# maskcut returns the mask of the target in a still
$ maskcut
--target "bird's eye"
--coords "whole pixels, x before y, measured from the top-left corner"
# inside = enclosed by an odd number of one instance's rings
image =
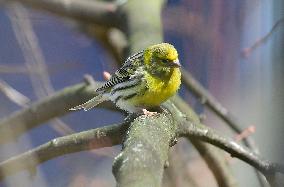
[[[162,59],[163,64],[164,63],[168,63],[170,61],[166,59]]]

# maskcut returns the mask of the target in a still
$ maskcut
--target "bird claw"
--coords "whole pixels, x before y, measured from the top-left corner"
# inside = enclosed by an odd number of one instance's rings
[[[142,109],[144,115],[148,116],[152,116],[157,114],[157,112],[151,112],[146,109]]]

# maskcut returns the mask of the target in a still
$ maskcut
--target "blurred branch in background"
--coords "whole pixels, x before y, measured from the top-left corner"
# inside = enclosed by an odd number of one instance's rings
[[[0,74],[27,74],[31,73],[31,70],[28,70],[25,64],[8,64],[1,63],[0,66]],[[67,61],[69,62],[63,62],[59,64],[50,65],[47,67],[46,67],[48,71],[50,74],[59,73],[64,70],[69,69],[75,69],[81,66],[75,62],[71,62]],[[37,71],[37,69],[33,69],[33,71]],[[36,74],[36,72],[32,72],[35,74]]]
[[[42,50],[40,48],[38,40],[36,35],[33,30],[31,21],[30,21],[28,12],[20,3],[14,3],[9,5],[8,13],[12,26],[15,35],[19,46],[23,54],[25,61],[25,66],[29,72],[28,74],[32,83],[33,88],[36,95],[39,98],[45,97],[46,95],[51,94],[54,90],[51,84],[47,70]],[[21,19],[23,17],[26,19]]]
[[[212,29],[209,24],[207,24],[201,14],[199,14],[195,12],[188,11],[187,7],[182,5],[178,5],[174,6],[165,7],[166,11],[162,14],[163,18],[162,20],[164,25],[163,25],[165,32],[168,32],[177,34],[182,36],[186,38],[191,38],[193,35],[195,40],[196,40],[203,45],[207,45],[214,42],[214,40],[216,40],[213,35]],[[185,21],[186,19],[186,23],[185,25]],[[179,18],[184,18],[182,19]]]
[[[32,23],[29,18],[29,15],[25,8],[19,3],[16,2],[9,5],[9,9],[8,13],[12,26],[15,35],[19,45],[21,49],[25,59],[25,64],[28,71],[28,74],[32,83],[33,88],[34,92],[38,99],[43,98],[53,93],[54,89],[51,82],[48,71],[45,61],[43,53],[39,45],[38,39],[33,29]],[[61,135],[71,134],[73,131],[61,119],[55,118],[51,124],[52,128]],[[24,17],[26,19],[20,19]]]
[[[260,38],[256,40],[256,41],[251,47],[245,48],[242,50],[241,55],[246,58],[250,56],[252,52],[258,48],[258,47],[267,42],[270,37],[274,34],[272,33],[275,33],[280,26],[284,26],[284,18],[279,19],[277,22],[276,22],[272,28],[267,34]]]
[[[120,57],[124,56],[126,45],[124,42],[124,36],[121,32],[125,27],[125,16],[120,9],[119,4],[112,2],[85,0],[78,1],[74,0],[12,0],[8,0],[9,3],[14,1],[22,3],[25,5],[36,9],[45,11],[74,20],[80,29],[92,37],[96,37],[106,49],[110,50],[113,57],[117,60],[121,61],[124,60]]]
[[[26,67],[21,64],[13,65],[9,64],[5,64],[1,63],[0,66],[0,73],[27,73],[28,71]]]
[[[27,107],[29,105],[27,105],[30,101],[30,99],[9,85],[4,81],[0,79],[0,91],[10,100],[18,105],[23,107]]]

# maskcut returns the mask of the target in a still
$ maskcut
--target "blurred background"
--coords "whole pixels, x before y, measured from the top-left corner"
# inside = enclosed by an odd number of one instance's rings
[[[169,0],[163,8],[162,17],[164,41],[171,43],[178,49],[181,64],[189,71],[230,111],[244,124],[243,129],[251,126],[255,126],[255,132],[251,135],[255,140],[263,157],[272,161],[283,162],[284,150],[283,138],[284,134],[284,89],[282,81],[284,77],[284,0],[248,0],[236,1],[218,0],[214,1],[206,0]],[[0,117],[3,119],[12,113],[65,87],[82,82],[84,74],[90,74],[97,80],[103,80],[102,71],[114,72],[116,68],[115,60],[97,40],[84,34],[74,23],[51,14],[22,7],[16,9],[12,7],[2,5],[0,11]],[[115,181],[111,172],[113,159],[120,152],[121,146],[66,155],[41,164],[33,176],[28,172],[21,172],[6,179],[0,186],[12,187],[17,186],[52,186],[56,187],[99,186],[106,187],[115,185]],[[54,138],[68,134],[119,122],[125,117],[120,114],[102,109],[95,109],[88,112],[76,112],[51,121],[29,131],[14,142],[5,144],[0,146],[0,162],[42,144]],[[206,165],[193,150],[189,159],[185,164],[190,176],[196,176],[195,181],[199,186],[212,187],[217,185]],[[205,123],[230,137],[234,137],[223,122],[205,108],[188,92],[183,87],[178,93],[195,108],[198,113],[206,115]],[[259,184],[251,167],[236,159],[228,159],[240,186],[246,186],[257,187]],[[279,22],[266,40],[260,40]],[[33,41],[31,48],[25,46],[27,42],[25,37]],[[181,140],[178,148],[182,149],[184,144]],[[29,53],[36,54],[32,58]]]

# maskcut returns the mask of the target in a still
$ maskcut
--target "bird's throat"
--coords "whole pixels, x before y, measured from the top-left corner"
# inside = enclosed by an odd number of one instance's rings
[[[158,67],[154,68],[151,68],[150,72],[149,70],[148,72],[154,77],[160,78],[161,79],[165,81],[168,81],[171,77],[173,73],[174,68],[173,70],[173,68],[163,67]]]

